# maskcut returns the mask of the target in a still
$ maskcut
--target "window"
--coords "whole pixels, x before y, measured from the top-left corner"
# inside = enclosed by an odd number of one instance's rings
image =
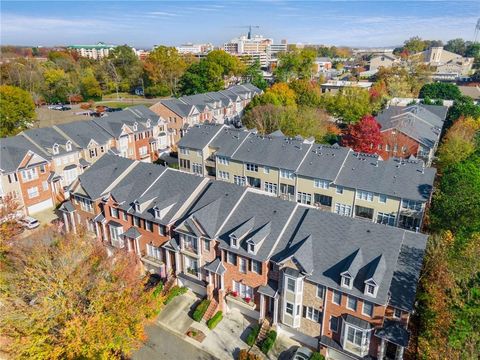
[[[323,299],[325,292],[325,287],[322,285],[317,285],[317,289],[316,294],[317,297]]]
[[[179,167],[181,168],[190,170],[190,160],[183,159],[179,159]]]
[[[147,256],[148,256],[161,261],[162,259],[161,252],[160,248],[156,247],[155,246],[151,244],[147,244]]]
[[[118,209],[111,207],[110,208],[110,213],[111,217],[116,218],[118,219],[119,217]]]
[[[201,150],[197,150],[197,155],[198,157],[202,157],[202,151]]]
[[[187,235],[182,234],[181,237],[183,248],[183,249],[196,253],[197,251],[197,238],[193,236]]]
[[[293,316],[293,310],[294,308],[292,303],[286,302],[285,312],[290,315]]]
[[[244,284],[234,281],[232,281],[232,284],[233,290],[237,292],[241,298],[248,298],[252,299],[253,297],[253,288],[250,287]]]
[[[376,288],[374,285],[370,284],[367,283],[365,286],[365,293],[372,296],[375,296]]]
[[[368,201],[373,201],[373,193],[365,191],[359,190],[357,190],[356,197],[358,199]]]
[[[390,146],[391,145],[387,144],[385,146],[385,151],[388,151],[386,152],[390,151]]]
[[[126,211],[122,211],[121,214],[122,212],[122,218],[125,222],[126,221],[128,220]]]
[[[339,305],[341,304],[342,294],[341,292],[334,290],[333,289],[332,298],[332,303]]]
[[[386,203],[387,200],[387,196],[383,194],[379,194],[379,197],[378,202],[381,203]]]
[[[239,271],[242,273],[246,273],[247,271],[247,267],[248,263],[247,259],[243,258],[244,257],[239,257]]]
[[[330,330],[336,333],[337,331],[338,333],[338,317],[332,316],[330,316],[329,326]]]
[[[210,240],[204,239],[204,250],[209,252],[211,248],[211,244]]]
[[[326,180],[316,179],[314,181],[314,187],[324,189],[328,189],[329,187],[329,181]]]
[[[396,319],[400,319],[401,317],[401,310],[396,308],[395,308],[393,312],[393,317]]]
[[[418,229],[420,225],[420,218],[416,217],[408,216],[404,215],[400,215],[399,220],[399,227],[406,229],[408,229],[418,231]]]
[[[236,262],[237,258],[236,254],[229,252],[227,252],[227,261],[229,264],[236,265],[237,261]]]
[[[75,168],[67,170],[65,170],[63,171],[64,181],[65,184],[71,184],[77,177],[77,169]]]
[[[246,180],[244,176],[240,176],[234,175],[234,183],[241,186],[245,186],[246,184]]]
[[[377,214],[377,223],[384,224],[392,226],[395,226],[395,222],[396,218],[395,216],[396,215],[379,212]]]
[[[120,227],[114,226],[110,226],[110,228],[111,242],[114,247],[123,248],[124,246],[124,240],[122,237],[123,229]]]
[[[225,165],[229,165],[229,159],[226,157],[221,156],[217,156],[217,162],[220,164]]]
[[[265,191],[273,194],[277,194],[277,184],[272,183],[268,182],[264,182],[264,189]]]
[[[258,274],[261,274],[261,263],[259,261],[251,260],[251,271]]]
[[[378,144],[378,150],[382,150],[382,144]]]
[[[365,207],[357,205],[355,207],[355,215],[356,217],[360,217],[368,219],[373,219],[374,211],[372,208]]]
[[[246,166],[246,170],[249,171],[254,172],[258,172],[258,165],[249,163],[247,163]]]
[[[362,344],[363,331],[360,330],[352,327],[350,326],[348,326],[347,331],[347,341],[357,346],[361,346]]]
[[[342,278],[342,286],[349,288],[351,288],[352,279],[351,278],[349,275],[343,275]]]
[[[27,189],[28,197],[29,199],[34,198],[39,196],[39,194],[38,187],[34,187]]]
[[[71,142],[67,142],[66,145],[66,151],[71,151],[72,149]]]
[[[147,155],[148,151],[148,150],[147,146],[143,146],[139,148],[139,155],[141,156],[143,156]]]
[[[421,211],[422,207],[422,202],[406,199],[402,199],[402,208],[417,211]]]
[[[255,244],[251,243],[248,243],[247,248],[248,248],[248,252],[254,254],[255,254]]]
[[[254,187],[260,189],[261,187],[261,180],[258,178],[247,176],[247,184],[252,187]]]
[[[332,203],[332,197],[330,196],[319,194],[314,193],[314,201],[315,205],[320,206],[318,205],[324,206],[331,207]]]
[[[351,216],[351,206],[349,205],[337,203],[335,205],[335,213],[336,213],[343,216]]]
[[[295,179],[295,175],[293,171],[288,170],[284,169],[280,169],[280,177],[283,178],[294,180]]]
[[[311,198],[312,198],[311,194],[300,192],[298,192],[297,195],[297,202],[304,204],[312,205],[311,204]]]
[[[34,167],[29,169],[23,170],[21,172],[22,178],[25,182],[33,180],[38,178],[38,175]]]
[[[372,317],[373,313],[373,304],[371,302],[365,301],[363,303],[362,314],[367,316]]]
[[[407,151],[407,147],[406,146],[402,146],[401,150],[403,151],[401,152],[405,154]]]
[[[291,292],[295,292],[295,280],[291,278],[286,278],[287,282],[287,290]]]
[[[192,163],[192,172],[195,174],[202,175],[203,173],[202,165],[198,163]]]
[[[41,166],[40,164],[40,173],[42,173],[42,174],[46,172],[46,167],[43,163]]]
[[[92,212],[93,212],[93,204],[91,200],[85,198],[79,197],[75,197],[75,202],[76,204],[80,204],[80,206],[83,211]]]
[[[225,180],[229,180],[229,172],[223,171],[219,170],[221,171],[218,171],[218,175],[219,179]]]
[[[348,296],[347,307],[349,309],[353,311],[356,311],[357,309],[357,298],[356,298],[352,296]]]
[[[270,172],[270,168],[266,166],[264,168],[264,172],[265,174],[269,174]]]
[[[8,180],[10,184],[13,183],[14,183],[18,182],[18,178],[16,173],[13,173],[8,175]]]
[[[93,158],[97,156],[97,149],[95,148],[93,149],[89,149],[89,154],[90,158]]]
[[[337,186],[336,189],[336,193],[339,194],[343,194],[344,188],[340,186]]]
[[[42,183],[42,187],[43,191],[49,190],[48,189],[48,183],[47,181],[43,181]]]
[[[165,236],[166,232],[166,230],[165,226],[159,224],[158,227],[158,231],[159,235]]]
[[[309,307],[305,306],[304,309],[304,317],[308,319],[316,322],[320,322],[320,312],[319,310],[312,307]]]
[[[153,232],[153,223],[150,221],[145,220],[144,222],[145,226],[145,230],[150,231],[148,232]]]
[[[139,227],[140,225],[140,219],[137,217],[132,215],[133,223],[134,226]]]
[[[53,149],[53,154],[59,154],[59,146],[58,144],[54,144],[53,148],[52,151]]]

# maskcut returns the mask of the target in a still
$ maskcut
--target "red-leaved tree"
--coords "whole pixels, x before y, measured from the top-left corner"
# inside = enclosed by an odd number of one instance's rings
[[[381,126],[372,115],[364,115],[358,123],[350,125],[349,126],[342,138],[342,145],[350,147],[355,151],[367,153],[375,153],[378,146],[381,140],[381,134],[380,132]]]

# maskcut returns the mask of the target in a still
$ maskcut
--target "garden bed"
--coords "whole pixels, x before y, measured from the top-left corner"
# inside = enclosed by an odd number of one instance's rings
[[[199,342],[200,344],[206,337],[206,335],[201,331],[195,328],[191,327],[186,331],[185,335]]]

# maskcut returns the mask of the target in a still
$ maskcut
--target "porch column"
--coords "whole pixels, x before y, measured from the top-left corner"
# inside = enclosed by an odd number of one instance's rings
[[[275,297],[274,300],[273,316],[272,323],[274,325],[278,323],[278,297]]]
[[[132,251],[131,240],[130,238],[126,237],[125,238],[125,239],[127,243],[127,248],[128,252],[131,252]]]
[[[102,222],[102,231],[103,229],[102,237],[101,237],[103,241],[107,241],[108,237],[107,236],[106,227],[104,222]]]
[[[180,254],[177,252],[175,252],[175,263],[176,267],[175,271],[175,275],[179,275],[178,274],[180,271],[181,264],[179,263],[181,263],[180,258]]]
[[[404,347],[400,346],[397,346],[396,354],[395,356],[395,360],[403,360]]]
[[[63,212],[63,219],[65,228],[65,232],[68,233],[69,231],[69,225],[68,220],[67,213]]]
[[[69,213],[71,218],[72,224],[72,229],[74,234],[76,234],[76,232],[75,217],[73,211],[72,213]]]
[[[385,355],[385,351],[386,343],[385,339],[381,339],[381,341],[378,353],[378,360],[383,360]]]
[[[166,269],[167,273],[167,278],[169,274],[170,276],[171,268],[172,268],[171,263],[170,253],[169,250],[165,250]]]
[[[223,273],[220,277],[220,289],[223,290],[224,290],[225,286],[224,288],[224,277]]]
[[[95,231],[97,239],[98,240],[100,240],[102,238],[101,235],[100,229],[98,224],[99,223],[95,221],[94,223],[95,225]]]
[[[136,238],[135,241],[135,251],[138,257],[141,257],[141,253],[140,246],[138,240],[140,239]]]
[[[260,314],[259,319],[260,321],[264,319],[265,317],[265,298],[264,294],[260,294]]]

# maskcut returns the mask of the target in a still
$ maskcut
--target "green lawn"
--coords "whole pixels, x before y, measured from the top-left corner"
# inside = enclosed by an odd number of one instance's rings
[[[106,106],[114,108],[125,108],[138,105],[146,105],[144,106],[149,107],[153,104],[149,103],[143,103],[137,102],[133,103],[129,102],[120,102],[113,101],[109,102],[102,102],[97,105],[99,105]]]
[[[118,94],[118,98],[129,99],[142,99],[145,97],[132,94],[125,92],[119,92]],[[106,94],[102,96],[102,99],[103,101],[108,100],[117,100],[117,94],[115,93],[111,93],[113,94]]]

